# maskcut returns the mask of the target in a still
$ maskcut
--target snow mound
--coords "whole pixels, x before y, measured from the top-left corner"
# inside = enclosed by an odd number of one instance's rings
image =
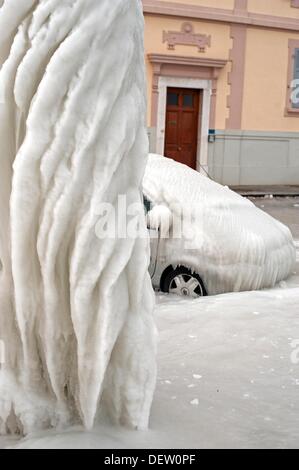
[[[272,286],[291,275],[295,261],[295,248],[289,228],[254,206],[252,202],[240,196],[228,188],[214,182],[188,167],[162,156],[150,154],[143,183],[144,195],[155,204],[169,206],[174,218],[183,218],[183,236],[163,240],[164,246],[160,248],[172,265],[184,265],[196,271],[202,278],[209,294],[215,294],[227,292],[253,290]]]
[[[148,149],[145,121],[145,91],[142,6],[140,0],[38,0],[5,0],[0,2],[0,239],[0,340],[5,352],[5,360],[0,365],[0,431],[29,433],[38,429],[81,421],[87,428],[91,428],[97,416],[108,415],[114,422],[138,428],[147,427],[155,380],[155,331],[152,315],[154,300],[148,271],[149,249],[147,237],[99,240],[94,231],[98,220],[98,206],[103,202],[115,205],[119,194],[126,195],[128,204],[141,202],[141,185]],[[145,221],[142,227],[146,235]]]

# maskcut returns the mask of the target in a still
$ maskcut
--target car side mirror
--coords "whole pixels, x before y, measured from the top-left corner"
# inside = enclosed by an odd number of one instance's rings
[[[150,230],[155,230],[160,232],[162,238],[166,238],[169,233],[171,228],[173,224],[173,214],[167,206],[161,205],[157,205],[147,213],[147,225]]]

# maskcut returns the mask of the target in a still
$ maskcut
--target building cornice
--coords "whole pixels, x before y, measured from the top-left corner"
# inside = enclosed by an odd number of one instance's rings
[[[180,56],[161,54],[148,54],[148,58],[151,63],[156,64],[165,64],[190,66],[201,67],[209,67],[217,69],[221,69],[227,64],[228,60],[217,59],[213,59],[201,57],[196,57]]]
[[[293,18],[283,17],[254,13],[249,13],[245,11],[243,13],[239,10],[233,10],[205,7],[197,5],[188,5],[181,3],[171,2],[167,2],[159,0],[142,0],[144,11],[145,14],[157,16],[165,16],[197,20],[215,21],[228,24],[237,24],[272,29],[277,29],[281,30],[299,32],[299,19]]]

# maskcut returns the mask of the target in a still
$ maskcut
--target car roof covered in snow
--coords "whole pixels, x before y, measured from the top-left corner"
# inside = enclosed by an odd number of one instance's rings
[[[252,205],[252,203],[231,190],[227,187],[217,183],[205,176],[185,165],[160,155],[154,154],[149,154],[148,162],[143,183],[144,191],[145,195],[151,200],[156,203],[161,203],[178,201],[192,206],[193,204],[197,207],[198,203],[202,203],[206,202],[209,205],[221,205],[225,202],[226,206],[228,202],[233,204]]]

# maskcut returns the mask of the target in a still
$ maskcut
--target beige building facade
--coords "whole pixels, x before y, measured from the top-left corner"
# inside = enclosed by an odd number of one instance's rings
[[[145,20],[145,40],[148,94],[148,123],[151,151],[163,154],[185,163],[224,184],[237,185],[299,184],[299,0],[143,0]]]

